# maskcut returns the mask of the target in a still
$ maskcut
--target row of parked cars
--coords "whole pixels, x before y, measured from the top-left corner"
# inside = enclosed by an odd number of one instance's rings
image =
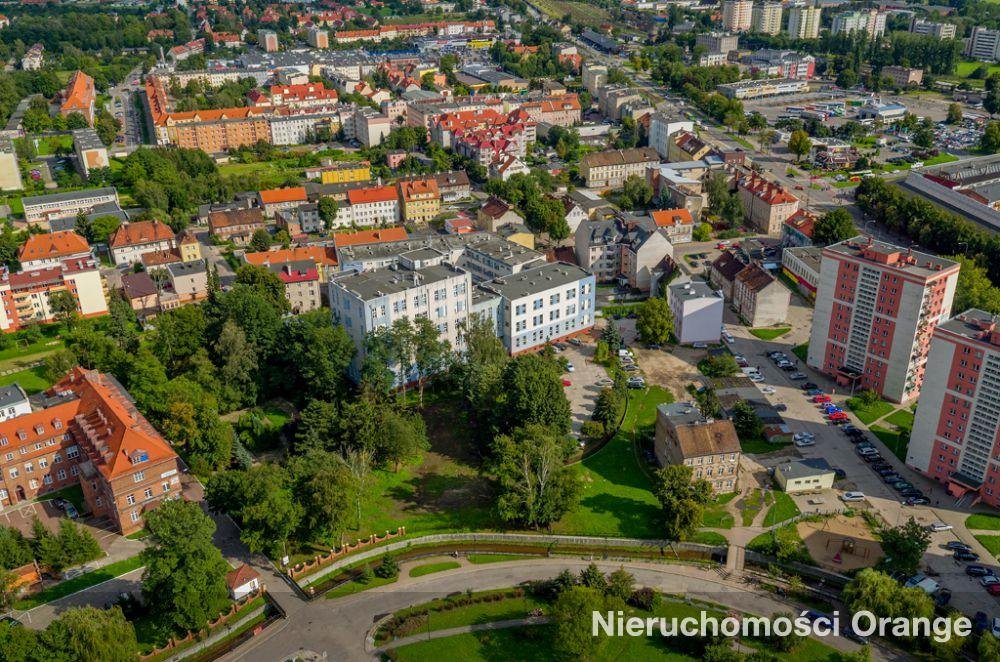
[[[845,426],[845,432],[855,447],[857,453],[884,482],[897,492],[907,505],[926,505],[930,502],[927,496],[897,472],[893,466],[883,458],[876,447],[868,439],[863,431],[853,426]]]

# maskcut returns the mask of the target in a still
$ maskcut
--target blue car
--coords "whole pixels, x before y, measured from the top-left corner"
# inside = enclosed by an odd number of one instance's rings
[[[811,389],[806,391],[807,396],[812,396],[821,395],[824,393],[821,389]]]

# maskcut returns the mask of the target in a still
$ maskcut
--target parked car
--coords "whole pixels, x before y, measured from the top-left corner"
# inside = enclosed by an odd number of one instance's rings
[[[973,549],[969,545],[960,541],[956,541],[952,540],[954,541],[949,541],[944,545],[945,549],[952,550],[952,551],[959,550],[965,550],[970,551]]]
[[[778,412],[786,412],[787,410],[787,405],[783,403],[780,403],[773,406],[774,410]]]
[[[640,389],[645,387],[645,380],[641,377],[635,376],[629,378],[627,382],[627,387],[635,389]]]
[[[929,505],[930,501],[926,496],[911,496],[906,499],[906,504],[911,506],[922,505]]]
[[[789,379],[796,381],[808,378],[806,374],[801,372],[794,372],[793,374],[789,375]]]
[[[815,439],[815,434],[808,432],[798,432],[793,435],[793,440],[797,441],[801,439]]]
[[[765,387],[761,388],[762,393],[767,394],[773,394],[777,391],[776,390],[773,386],[763,386]]]
[[[818,389],[818,385],[812,382],[807,382],[801,385],[802,390],[807,390],[805,391],[816,389]]]
[[[934,532],[940,532],[952,530],[954,526],[943,522],[940,521],[931,523],[927,528],[931,531]]]
[[[980,611],[975,614],[973,621],[973,631],[978,634],[983,632],[990,625],[990,620],[985,612]]]
[[[578,338],[571,338],[567,340],[568,343],[578,347],[583,345],[582,341]]]
[[[734,359],[741,368],[750,366],[748,361],[743,355],[735,354]]]
[[[68,503],[64,510],[66,516],[71,519],[76,519],[79,517],[79,513],[73,504]]]
[[[1000,584],[1000,578],[999,578],[991,574],[990,575],[982,576],[979,581],[982,587],[987,587],[993,585]]]
[[[845,470],[841,468],[834,467],[833,469],[835,473],[835,479],[839,480],[847,477],[847,474]]]
[[[965,550],[956,550],[953,555],[953,557],[956,561],[967,562],[974,562],[979,560],[979,555],[973,552]]]
[[[894,490],[898,492],[902,492],[913,488],[914,486],[908,481],[903,480],[898,482],[891,484]]]
[[[569,361],[566,365],[566,371],[571,373],[575,371],[575,367],[573,363]]]
[[[831,402],[831,396],[824,394],[818,394],[812,397],[812,401],[815,403],[827,403]]]
[[[846,502],[858,502],[864,500],[865,496],[863,492],[855,491],[849,491],[840,495],[840,499]]]
[[[1000,596],[1000,585],[993,585],[986,588],[987,592],[992,596]]]
[[[565,387],[568,387],[572,385],[572,383],[571,381],[567,379],[563,379],[562,381],[562,385]]]
[[[889,473],[882,476],[883,481],[888,484],[893,484],[903,479],[899,474],[892,472],[894,473]]]
[[[817,388],[818,389],[810,389],[806,391],[806,395],[809,396],[814,397],[819,395],[823,395],[824,393],[822,390]]]
[[[861,456],[863,460],[867,463],[871,464],[877,462],[884,460],[879,453],[875,452],[876,453],[866,454]]]
[[[802,439],[794,441],[794,445],[798,447],[814,446],[816,442],[815,443],[815,439]]]
[[[833,421],[839,420],[848,421],[849,419],[847,413],[841,410],[842,411],[837,411],[830,414],[829,415],[830,420],[835,420]]]

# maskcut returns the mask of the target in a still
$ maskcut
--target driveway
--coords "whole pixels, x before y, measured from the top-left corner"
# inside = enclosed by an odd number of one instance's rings
[[[598,395],[603,387],[598,385],[598,381],[607,377],[606,369],[593,361],[595,344],[590,337],[581,337],[583,343],[580,347],[565,343],[566,347],[559,355],[573,365],[573,371],[564,373],[562,378],[571,384],[563,388],[570,403],[572,432],[578,435],[583,423],[591,419]]]

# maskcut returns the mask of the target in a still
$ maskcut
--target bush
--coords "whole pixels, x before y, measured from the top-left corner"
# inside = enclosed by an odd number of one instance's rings
[[[381,563],[375,569],[374,574],[378,577],[384,579],[389,579],[398,577],[399,573],[399,565],[395,558],[388,554],[385,554],[382,558]]]
[[[651,611],[657,607],[660,603],[661,598],[659,593],[653,589],[648,587],[644,587],[634,591],[627,601],[629,605],[645,611]]]
[[[587,439],[596,440],[604,439],[605,433],[605,428],[602,422],[592,420],[584,422],[581,427],[581,435]]]

